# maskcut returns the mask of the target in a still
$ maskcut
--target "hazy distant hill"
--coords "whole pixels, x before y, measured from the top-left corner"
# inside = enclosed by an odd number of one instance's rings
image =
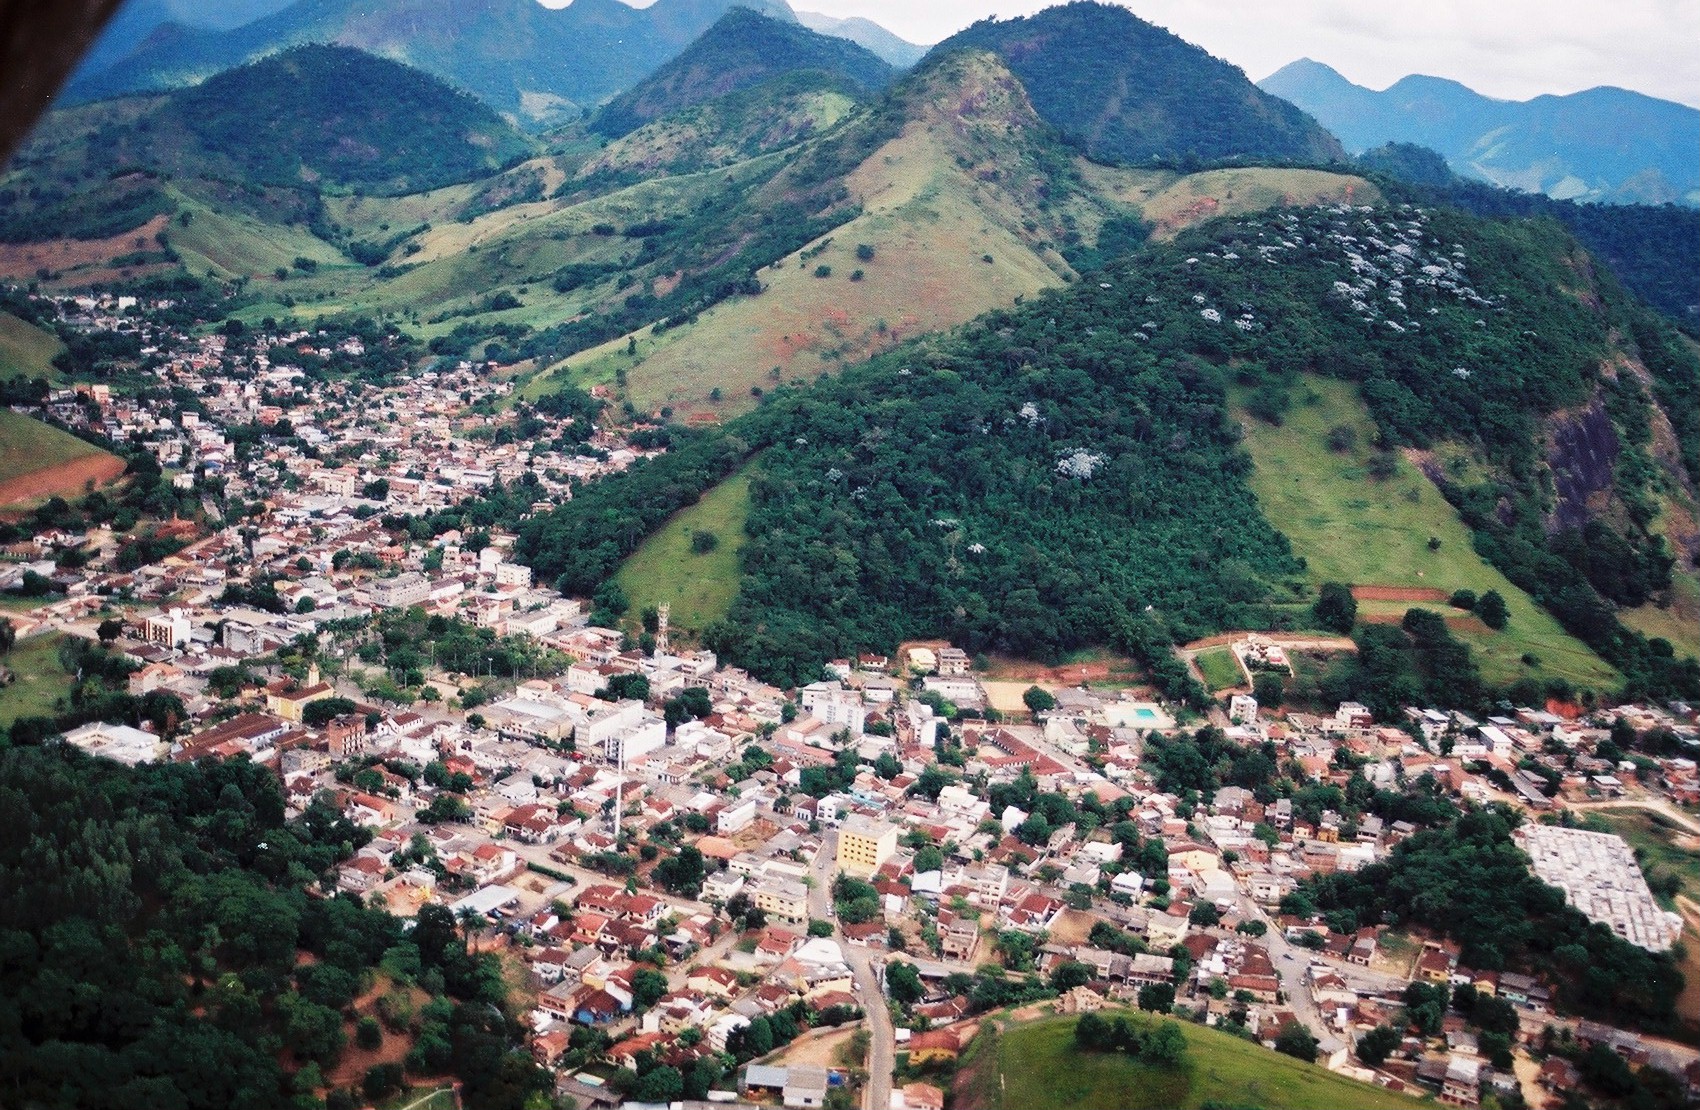
[[[784,74],[812,71],[864,95],[883,88],[894,78],[894,68],[872,52],[845,39],[830,37],[738,7],[725,15],[690,47],[631,89],[612,99],[590,125],[595,132],[612,137],[622,136],[654,120]]]
[[[695,39],[736,3],[788,21],[794,18],[784,0],[661,0],[642,10],[614,0],[577,0],[567,8],[551,9],[530,0],[299,0],[287,8],[229,31],[210,30],[169,23],[157,27],[132,54],[101,72],[81,72],[66,93],[77,100],[192,83],[285,46],[313,41],[351,46],[407,63],[453,83],[520,120],[542,122],[575,116],[643,78]]]
[[[909,42],[870,20],[861,17],[837,18],[813,12],[796,11],[796,19],[806,27],[819,33],[850,40],[878,55],[894,67],[907,68],[915,64],[926,54],[928,47]]]
[[[1522,102],[1491,99],[1451,80],[1410,75],[1380,93],[1354,84],[1326,65],[1305,58],[1287,66],[1258,84],[1266,91],[1285,98],[1319,119],[1355,154],[1389,142],[1414,143],[1434,149],[1460,174],[1519,190],[1584,201],[1700,204],[1700,110],[1617,88],[1603,87],[1563,96],[1546,95]]]
[[[935,53],[973,46],[999,54],[1024,84],[1040,117],[1098,158],[1126,162],[1189,157],[1211,160],[1237,157],[1322,162],[1344,158],[1340,144],[1315,121],[1285,101],[1259,90],[1239,69],[1114,5],[1079,0],[1020,19],[981,21],[934,47]]]
[[[73,82],[92,76],[117,63],[134,51],[159,27],[171,23],[206,30],[228,30],[275,13],[288,6],[293,0],[140,0],[127,0],[119,8],[81,60],[72,78]]]

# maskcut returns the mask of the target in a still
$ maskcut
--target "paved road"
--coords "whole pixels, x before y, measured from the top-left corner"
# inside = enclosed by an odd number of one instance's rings
[[[837,833],[829,830],[823,838],[823,844],[811,866],[810,914],[812,918],[833,921],[834,931],[854,975],[858,1000],[865,1013],[870,1035],[869,1057],[867,1062],[868,1078],[864,1091],[863,1110],[888,1110],[891,1101],[892,1075],[895,1065],[895,1032],[886,1003],[883,985],[884,961],[868,948],[847,943],[831,910],[830,893],[837,846]]]
[[[1311,951],[1290,944],[1276,923],[1268,920],[1261,907],[1248,897],[1241,896],[1240,901],[1243,913],[1251,918],[1264,921],[1270,926],[1263,939],[1266,944],[1281,984],[1286,1001],[1298,1018],[1316,1034],[1330,1031],[1314,1001],[1305,978],[1310,962]]]

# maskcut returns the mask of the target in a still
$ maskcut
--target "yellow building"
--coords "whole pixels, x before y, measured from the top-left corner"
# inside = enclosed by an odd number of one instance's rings
[[[870,878],[896,851],[899,831],[896,826],[858,814],[851,814],[840,827],[836,858],[837,870],[856,878]]]
[[[804,883],[774,876],[765,876],[749,886],[749,891],[756,906],[764,912],[769,919],[793,925],[800,925],[809,919],[808,888]]]
[[[306,683],[298,684],[292,679],[278,679],[265,687],[267,710],[286,721],[295,724],[302,722],[306,706],[314,702],[335,696],[335,690],[330,684],[320,681],[317,665],[310,668]]]

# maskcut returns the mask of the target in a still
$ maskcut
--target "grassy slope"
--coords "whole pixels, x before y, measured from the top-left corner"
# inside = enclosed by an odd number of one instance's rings
[[[1223,169],[1182,176],[1171,171],[1110,168],[1082,161],[1080,165],[1087,182],[1110,198],[1136,207],[1153,226],[1153,238],[1167,241],[1186,228],[1212,218],[1241,215],[1280,206],[1301,206],[1342,202],[1373,205],[1381,200],[1379,190],[1360,177],[1317,170],[1260,168]]]
[[[804,381],[875,354],[905,337],[948,328],[1070,278],[1070,268],[1044,239],[1044,225],[1054,220],[1020,193],[1023,160],[1031,156],[1020,127],[1004,127],[989,112],[966,123],[930,116],[918,118],[847,177],[847,186],[863,205],[863,214],[759,275],[768,288],[761,297],[730,300],[702,314],[697,323],[653,336],[640,329],[636,360],[625,357],[627,336],[576,355],[556,371],[581,384],[612,382],[616,369],[627,369],[630,399],[642,410],[668,405],[680,412],[734,413],[753,406],[752,388],[769,388],[778,381]],[[1182,178],[1169,173],[1096,167],[1077,161],[1084,193],[1066,203],[1077,228],[1090,240],[1108,212],[1142,210],[1168,234],[1226,211],[1247,211],[1285,203],[1316,203],[1354,197],[1375,200],[1374,190],[1359,178],[1313,171],[1255,169],[1213,172]],[[871,262],[855,258],[858,243],[876,248]],[[813,276],[822,264],[832,267],[830,277]],[[849,278],[858,268],[866,275],[857,283]]]
[[[58,663],[57,650],[63,636],[51,634],[32,637],[17,643],[9,654],[0,658],[0,666],[11,670],[17,678],[13,684],[0,688],[0,725],[8,726],[23,716],[55,716],[55,700],[68,692],[73,677]]]
[[[1600,688],[1617,682],[1616,672],[1559,627],[1556,621],[1473,551],[1468,531],[1436,488],[1408,461],[1401,459],[1396,477],[1385,482],[1373,482],[1364,472],[1372,428],[1353,385],[1314,377],[1298,390],[1283,426],[1275,429],[1238,409],[1256,468],[1250,479],[1268,517],[1280,527],[1307,562],[1313,580],[1375,585],[1500,591],[1512,615],[1507,629],[1497,633],[1442,602],[1431,606],[1447,616],[1454,633],[1470,645],[1488,681],[1505,684],[1525,675],[1562,676],[1583,687]],[[1343,424],[1356,428],[1358,447],[1349,455],[1330,453],[1324,440],[1330,427]],[[1396,619],[1410,604],[1403,602],[1362,602],[1358,612],[1365,618]],[[1525,652],[1539,656],[1541,667],[1531,670],[1520,661]],[[1428,550],[1430,536],[1441,540],[1439,551]],[[1307,389],[1318,401],[1307,404]]]
[[[864,204],[863,214],[759,274],[768,290],[759,297],[733,299],[702,314],[695,325],[672,329],[652,341],[640,332],[640,357],[630,370],[630,397],[641,410],[669,404],[680,410],[735,412],[753,405],[750,388],[813,378],[844,363],[857,362],[904,338],[958,325],[988,310],[1060,283],[1068,270],[1059,257],[1028,244],[1020,231],[1019,212],[993,188],[983,187],[955,161],[950,134],[944,128],[917,120],[868,159],[847,179],[849,188]],[[578,380],[603,380],[613,372],[607,356],[626,347],[623,338],[569,359],[568,372]],[[876,249],[872,261],[857,260],[859,243]],[[820,265],[831,266],[830,278],[813,276]],[[802,258],[827,240],[831,242],[820,254]],[[708,395],[718,386],[723,399],[717,404]],[[857,268],[865,272],[863,281],[850,280]]]
[[[55,336],[28,322],[8,313],[0,313],[0,378],[19,376],[34,378],[40,376],[57,382],[59,375],[50,360],[64,349],[62,342]]]
[[[1678,570],[1674,571],[1670,605],[1662,608],[1650,603],[1635,609],[1620,611],[1619,616],[1624,624],[1651,637],[1663,637],[1672,643],[1678,654],[1700,657],[1700,573]]]
[[[1366,1085],[1218,1031],[1185,1023],[1180,1026],[1188,1042],[1188,1056],[1181,1069],[1169,1070],[1141,1064],[1117,1053],[1078,1053],[1073,1042],[1074,1017],[1052,1017],[1008,1028],[995,1041],[996,1067],[986,1067],[984,1037],[964,1057],[962,1070],[976,1072],[973,1092],[956,1089],[957,1104],[980,1110],[1047,1110],[1082,1107],[1098,1110],[1185,1110],[1212,1101],[1222,1105],[1259,1107],[1263,1110],[1310,1110],[1351,1107],[1361,1110],[1396,1110],[1433,1104]]]
[[[183,209],[194,214],[187,227],[176,221],[170,225],[170,240],[190,271],[199,275],[210,271],[225,278],[251,276],[262,282],[272,282],[271,273],[279,267],[289,268],[296,258],[308,258],[324,266],[350,265],[339,250],[312,235],[304,226],[272,223],[248,213],[221,209],[187,194],[173,190]]]
[[[0,410],[0,482],[60,465],[75,459],[97,453],[99,449],[74,436],[29,417],[6,410]]]
[[[672,627],[696,632],[726,615],[739,587],[738,554],[745,542],[744,523],[748,513],[750,476],[747,470],[737,473],[705,494],[696,504],[676,514],[625,562],[615,577],[630,598],[634,612],[666,602],[671,604]],[[708,531],[718,536],[719,546],[705,555],[691,551],[691,536],[698,531]]]

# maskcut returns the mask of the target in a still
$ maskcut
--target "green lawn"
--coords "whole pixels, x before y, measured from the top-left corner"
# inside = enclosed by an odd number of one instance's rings
[[[697,503],[677,513],[626,561],[615,577],[630,599],[633,613],[666,602],[671,604],[671,624],[677,629],[699,631],[726,615],[739,588],[738,554],[745,542],[744,523],[748,512],[750,475],[746,468],[708,491]],[[711,551],[700,555],[692,550],[692,536],[699,531],[713,533],[718,545]]]
[[[0,725],[8,726],[21,717],[56,715],[56,700],[67,693],[74,677],[59,664],[57,649],[63,637],[57,634],[50,634],[19,641],[8,655],[0,658],[0,664],[13,672],[16,680],[11,684],[0,688]]]
[[[1084,1053],[1074,1048],[1074,1017],[1054,1017],[1006,1028],[993,1038],[982,1032],[961,1060],[955,1104],[979,1110],[1070,1110],[1087,1107],[1100,1110],[1187,1110],[1209,1104],[1269,1110],[1393,1110],[1434,1104],[1366,1085],[1218,1031],[1184,1022],[1179,1024],[1188,1042],[1188,1057],[1177,1070],[1145,1065],[1116,1052]]]
[[[1235,407],[1246,434],[1245,443],[1256,465],[1250,481],[1267,517],[1290,538],[1295,552],[1306,559],[1312,580],[1365,585],[1436,588],[1448,593],[1465,587],[1479,594],[1493,588],[1506,599],[1511,618],[1507,629],[1496,633],[1442,602],[1428,606],[1448,616],[1455,634],[1470,645],[1487,681],[1504,685],[1526,675],[1537,678],[1561,676],[1583,688],[1614,687],[1620,676],[1473,550],[1469,531],[1437,489],[1417,468],[1402,457],[1392,479],[1372,480],[1365,471],[1374,429],[1353,384],[1310,376],[1299,385],[1282,426],[1273,427]],[[1360,616],[1397,620],[1410,603],[1361,603]],[[1329,450],[1326,437],[1338,425],[1355,432],[1356,446],[1343,454]],[[1526,653],[1538,658],[1532,668],[1521,661]],[[1441,541],[1438,550],[1430,550],[1430,537]]]
[[[64,346],[57,337],[32,324],[9,313],[0,312],[0,378],[23,377],[43,377],[56,382],[61,377],[51,363],[52,358],[63,350]]]
[[[98,448],[63,431],[26,416],[7,410],[0,410],[0,482],[53,467],[98,452]]]
[[[1224,646],[1208,648],[1196,655],[1196,662],[1211,692],[1247,685],[1244,673],[1230,648]]]

